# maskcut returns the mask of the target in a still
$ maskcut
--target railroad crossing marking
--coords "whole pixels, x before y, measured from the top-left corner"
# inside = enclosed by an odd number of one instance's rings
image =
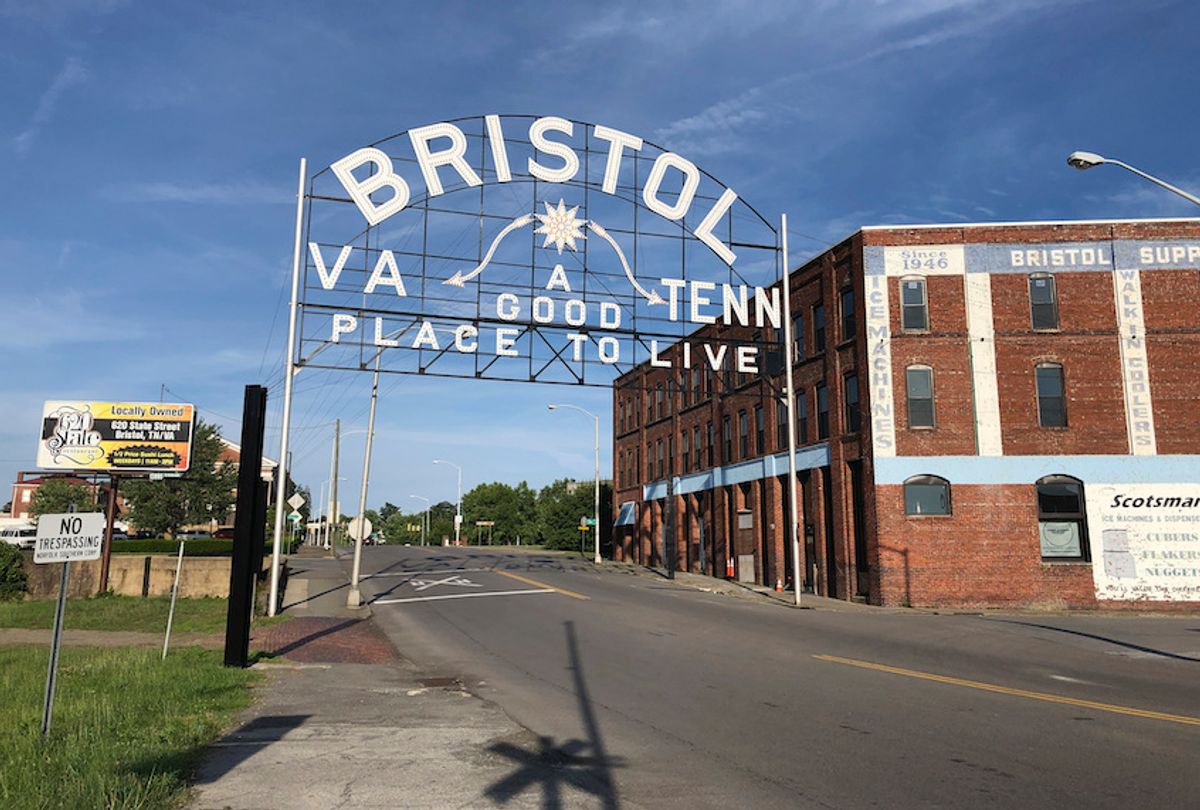
[[[455,574],[449,576],[438,580],[414,578],[408,583],[413,586],[414,590],[420,592],[436,586],[443,585],[478,588],[482,585],[473,582],[466,578]]]

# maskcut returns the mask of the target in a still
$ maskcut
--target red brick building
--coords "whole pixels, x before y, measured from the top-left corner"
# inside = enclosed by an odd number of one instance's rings
[[[790,273],[795,362],[802,586],[818,594],[890,605],[1121,607],[1200,607],[1200,317],[1200,220],[866,227]],[[762,346],[758,374],[740,374],[702,359],[685,368],[682,342],[661,353],[674,367],[638,366],[614,383],[615,553],[618,559],[660,566],[673,537],[677,567],[771,585],[791,580],[787,478],[787,426],[781,361],[769,359],[783,329],[717,322],[688,339]]]

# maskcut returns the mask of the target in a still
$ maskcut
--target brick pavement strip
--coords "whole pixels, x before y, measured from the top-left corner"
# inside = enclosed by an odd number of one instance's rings
[[[268,626],[252,632],[251,647],[270,656],[285,657],[290,660],[303,663],[391,664],[402,660],[387,636],[367,619],[355,619],[328,617],[296,617],[285,623]]]

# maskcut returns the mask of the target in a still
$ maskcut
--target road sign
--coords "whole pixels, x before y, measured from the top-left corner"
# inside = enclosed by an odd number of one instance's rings
[[[97,513],[44,514],[38,520],[34,561],[40,564],[99,559],[105,528],[105,514]]]
[[[298,522],[302,520],[302,515],[297,511],[293,511],[288,515],[288,519],[292,522]]]
[[[487,520],[482,520],[474,522],[477,527],[492,527],[495,525],[495,521]]]
[[[356,540],[363,540],[371,534],[373,526],[370,520],[365,518],[355,518],[350,521],[347,528],[347,533],[350,538]]]
[[[303,496],[298,493],[294,493],[286,502],[295,510],[299,510],[306,502]]]
[[[580,526],[586,526],[591,527],[596,525],[596,518],[587,518],[585,517],[581,519]]]

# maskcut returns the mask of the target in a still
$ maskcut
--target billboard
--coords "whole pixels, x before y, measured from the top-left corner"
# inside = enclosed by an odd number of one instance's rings
[[[377,362],[381,372],[603,386],[647,360],[659,367],[707,367],[718,373],[765,374],[767,353],[782,348],[780,239],[775,228],[727,186],[683,156],[611,127],[552,116],[486,115],[441,122],[403,132],[346,155],[307,180],[298,273],[298,340],[293,361],[301,367],[363,371]],[[716,322],[731,328],[695,343],[685,340],[698,327]],[[682,340],[681,359],[667,348]]]
[[[1086,493],[1089,528],[1093,546],[1093,571],[1097,598],[1103,600],[1200,601],[1200,490],[1192,484],[1098,484],[1089,486]]]
[[[194,406],[190,404],[68,401],[52,400],[44,404],[36,462],[39,468],[59,470],[184,472],[189,468],[193,436]]]

